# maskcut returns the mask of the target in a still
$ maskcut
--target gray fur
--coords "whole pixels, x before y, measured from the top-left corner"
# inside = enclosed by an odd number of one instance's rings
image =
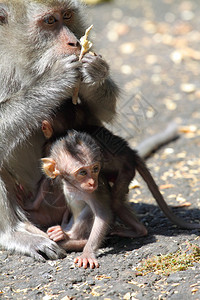
[[[0,23],[0,53],[1,57],[0,64],[0,209],[2,216],[0,220],[0,245],[6,248],[30,255],[38,259],[42,258],[40,252],[51,259],[63,256],[63,252],[54,242],[50,241],[44,233],[29,223],[22,209],[18,205],[16,197],[16,184],[22,184],[26,194],[31,193],[33,202],[38,190],[38,182],[41,177],[38,165],[44,141],[40,133],[41,121],[49,118],[53,110],[60,106],[64,101],[70,101],[77,83],[82,74],[84,81],[79,89],[82,102],[86,104],[100,121],[110,121],[115,114],[115,107],[118,90],[116,86],[110,78],[108,72],[107,65],[101,58],[96,57],[91,61],[79,62],[75,50],[66,48],[65,52],[59,53],[61,42],[58,38],[58,31],[45,31],[38,26],[37,18],[53,7],[61,8],[66,6],[74,11],[74,22],[66,29],[74,44],[84,33],[86,26],[83,20],[83,11],[79,1],[50,0],[46,1],[40,0],[29,1],[25,0],[11,0],[9,1],[1,1],[0,6],[0,14],[5,11],[8,16],[5,22]]]

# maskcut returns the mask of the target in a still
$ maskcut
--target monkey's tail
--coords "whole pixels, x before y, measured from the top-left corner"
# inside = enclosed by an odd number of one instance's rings
[[[138,156],[136,168],[139,173],[146,183],[151,193],[155,199],[160,208],[164,213],[169,220],[175,224],[182,228],[189,229],[200,229],[200,224],[192,223],[188,223],[176,216],[169,207],[165,201],[162,195],[159,190],[159,189],[152,176],[150,172],[141,158]]]
[[[171,122],[166,128],[166,129],[146,139],[137,146],[136,149],[141,157],[144,158],[148,157],[153,151],[157,149],[161,146],[169,142],[178,137],[179,133],[178,132],[178,126],[175,122]]]

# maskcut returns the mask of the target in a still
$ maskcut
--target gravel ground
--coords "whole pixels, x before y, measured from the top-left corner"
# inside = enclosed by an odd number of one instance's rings
[[[198,222],[200,201],[200,183],[199,179],[200,169],[200,160],[199,156],[200,144],[200,83],[199,79],[200,71],[200,17],[200,10],[199,1],[147,0],[116,0],[89,8],[89,22],[94,24],[94,36],[97,52],[102,54],[110,63],[113,76],[119,84],[122,90],[122,96],[119,105],[119,116],[111,129],[129,140],[133,147],[145,138],[161,130],[172,120],[176,121],[181,129],[180,137],[154,153],[147,162],[167,202],[172,206],[175,213],[189,221]],[[84,270],[73,265],[74,253],[68,254],[66,258],[58,261],[36,262],[32,258],[0,251],[0,298],[5,299],[128,299],[200,299],[200,277],[199,262],[195,262],[191,267],[186,270],[166,275],[158,272],[147,273],[143,276],[139,276],[136,269],[143,258],[177,252],[180,248],[188,252],[190,243],[200,246],[199,231],[195,230],[190,231],[178,229],[167,220],[157,206],[141,179],[137,176],[139,187],[131,191],[130,200],[142,222],[147,226],[149,233],[147,237],[134,239],[112,237],[107,239],[98,253],[100,268],[93,270]]]

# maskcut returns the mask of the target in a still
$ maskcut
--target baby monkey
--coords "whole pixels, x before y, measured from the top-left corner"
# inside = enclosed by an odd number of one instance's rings
[[[98,248],[107,232],[112,216],[110,206],[110,193],[108,184],[103,179],[100,174],[102,163],[102,158],[101,149],[90,135],[70,129],[65,136],[55,141],[51,146],[50,152],[48,157],[42,159],[42,168],[47,177],[53,179],[57,180],[60,184],[68,204],[72,212],[73,218],[73,224],[68,224],[66,232],[62,231],[61,226],[56,226],[49,228],[47,232],[50,238],[59,243],[60,246],[67,250],[83,250],[83,254],[75,259],[75,263],[87,269],[88,263],[91,269],[99,266],[95,256],[95,252]]]

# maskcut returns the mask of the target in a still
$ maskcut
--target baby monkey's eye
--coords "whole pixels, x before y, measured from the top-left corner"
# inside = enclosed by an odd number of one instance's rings
[[[98,173],[100,169],[98,165],[96,166],[94,166],[93,171],[94,173]]]
[[[72,11],[68,10],[70,11],[66,11],[63,15],[63,19],[65,20],[67,20],[71,19],[72,15]]]
[[[85,170],[80,170],[78,173],[78,175],[85,176],[87,175],[87,171]]]
[[[56,22],[57,22],[56,18],[52,15],[49,15],[45,17],[44,20],[45,23],[51,25],[55,23]]]

